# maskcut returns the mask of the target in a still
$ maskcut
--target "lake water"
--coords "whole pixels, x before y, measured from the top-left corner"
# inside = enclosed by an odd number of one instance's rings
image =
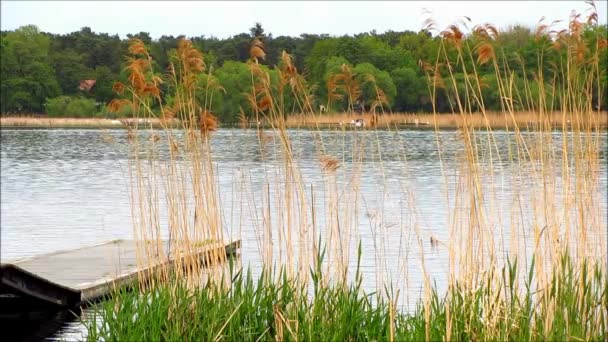
[[[449,258],[445,246],[450,238],[451,214],[466,207],[456,199],[462,167],[462,143],[456,131],[439,132],[419,130],[387,131],[325,131],[289,130],[296,162],[306,188],[314,193],[318,230],[323,233],[331,220],[326,213],[331,200],[327,187],[328,181],[335,180],[341,228],[348,227],[353,238],[351,248],[356,251],[356,242],[361,241],[363,253],[361,263],[365,290],[372,292],[386,281],[403,290],[404,306],[410,309],[422,291],[422,255],[426,270],[440,289],[445,284]],[[125,130],[1,130],[1,224],[0,257],[5,260],[86,246],[121,238],[132,238],[128,172],[129,148]],[[280,142],[274,132],[266,131],[263,149],[255,130],[223,129],[213,134],[212,145],[222,210],[222,224],[227,237],[242,239],[242,263],[259,272],[262,257],[258,247],[265,194],[269,193],[273,204],[281,181]],[[483,177],[493,174],[483,188],[489,194],[488,225],[493,227],[498,241],[508,247],[511,241],[510,227],[522,225],[521,232],[514,235],[525,237],[527,226],[534,221],[531,204],[535,194],[527,192],[527,182],[533,182],[534,161],[519,162],[508,157],[514,155],[515,137],[511,132],[494,132],[495,147],[481,149]],[[606,199],[606,132],[600,134],[600,169],[596,170],[599,180],[596,204],[605,225]],[[551,134],[553,146],[543,146],[556,151],[555,196],[560,196],[563,171],[558,168],[563,139],[561,131]],[[334,176],[324,173],[319,158],[320,150],[341,162]],[[56,336],[63,338],[79,337],[78,323],[70,322]],[[514,198],[518,198],[521,212],[515,215],[516,223],[512,223]],[[430,248],[431,235],[441,242],[439,248]],[[279,205],[272,205],[274,218],[282,210]],[[356,263],[356,255],[351,255],[349,265]],[[532,141],[536,136],[531,132],[525,136]],[[440,140],[441,155],[436,146]]]

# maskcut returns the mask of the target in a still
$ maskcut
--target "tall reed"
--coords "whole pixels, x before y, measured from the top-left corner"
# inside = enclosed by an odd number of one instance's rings
[[[600,44],[582,36],[583,18],[573,14],[568,31],[539,37],[565,50],[551,80],[544,77],[544,45],[538,52],[539,70],[526,70],[522,90],[514,83],[516,68],[526,69],[526,65],[511,65],[512,57],[500,47],[500,31],[489,23],[472,27],[473,40],[464,39],[466,25],[452,25],[439,33],[443,41],[435,61],[424,64],[433,101],[439,92],[447,92],[460,128],[448,136],[438,129],[438,113],[432,113],[438,159],[445,184],[441,201],[446,209],[444,230],[429,234],[416,206],[417,188],[412,185],[408,159],[402,140],[394,145],[403,176],[396,180],[386,171],[379,131],[359,132],[337,130],[342,139],[352,138],[352,146],[344,146],[342,155],[333,155],[318,127],[313,132],[323,195],[305,180],[284,109],[286,93],[294,96],[301,112],[319,125],[311,89],[287,53],[283,53],[274,84],[266,67],[258,62],[266,56],[262,41],[253,39],[248,65],[252,84],[248,97],[253,117],[268,123],[272,129],[256,131],[264,172],[263,194],[247,188],[245,201],[250,209],[262,271],[258,283],[238,269],[231,274],[232,286],[224,286],[225,275],[212,272],[208,284],[185,291],[183,285],[200,283],[201,263],[188,259],[173,275],[165,270],[144,294],[122,294],[102,312],[107,323],[90,336],[125,337],[147,334],[141,327],[152,325],[148,338],[188,336],[192,338],[301,339],[479,340],[606,339],[608,323],[606,216],[602,209],[600,121],[590,91],[605,92],[600,81],[606,72],[599,69]],[[151,70],[151,58],[140,41],[131,41],[128,86],[115,86],[131,96],[111,105],[132,105],[140,117],[181,118],[181,130],[163,126],[160,140],[144,141],[140,126],[132,132],[131,191],[134,232],[143,242],[140,257],[147,262],[185,253],[201,244],[223,241],[226,236],[223,215],[226,204],[221,201],[210,140],[218,122],[210,111],[212,96],[197,96],[197,76],[206,71],[203,56],[184,39],[173,55],[168,75],[160,77]],[[485,110],[483,87],[477,69],[490,66],[494,71],[503,111],[494,115]],[[438,291],[428,258],[429,247],[443,250],[448,256],[446,293]],[[361,175],[369,166],[377,170],[379,208],[374,211],[368,203],[370,195],[360,191],[366,180]],[[394,230],[385,214],[384,200],[398,198],[405,212]],[[343,66],[340,77],[327,86],[347,88],[350,108],[358,90]],[[361,272],[361,255],[373,254],[375,286],[367,288]],[[422,295],[415,311],[402,312],[410,286],[421,289]],[[512,141],[501,142],[491,117],[501,115]],[[549,94],[560,94],[560,131],[554,132],[556,114]],[[361,250],[362,227],[371,228],[373,250]],[[524,106],[534,123],[523,128],[515,115]],[[164,103],[158,90],[161,80],[171,91]],[[539,80],[539,97],[531,96],[531,79]],[[421,283],[410,284],[416,260]],[[455,163],[448,164],[445,150],[456,150]],[[275,142],[276,154],[268,161],[269,141]],[[386,253],[391,245],[399,245],[398,257]],[[225,261],[225,256],[218,252],[208,263]],[[160,242],[168,237],[171,242],[169,250]],[[510,186],[507,200],[500,188]],[[378,92],[378,106],[383,106],[382,94]],[[108,323],[113,314],[124,315]],[[154,296],[152,301],[142,300],[142,296]],[[164,149],[168,162],[158,154]],[[592,11],[587,23],[594,24]],[[360,222],[364,211],[368,222]]]
[[[569,315],[578,317],[578,312],[564,307],[559,292],[560,280],[577,273],[579,277],[574,297],[578,298],[578,309],[589,313],[598,321],[583,326],[581,338],[588,339],[605,335],[606,308],[601,306],[606,300],[602,290],[595,292],[600,302],[587,302],[583,299],[590,289],[586,277],[591,269],[596,270],[600,284],[606,273],[606,216],[602,211],[598,176],[601,139],[591,94],[605,75],[599,68],[598,61],[601,52],[595,42],[585,41],[581,34],[584,24],[580,15],[572,14],[568,31],[544,39],[556,42],[555,48],[566,50],[557,77],[550,81],[543,79],[543,50],[539,50],[539,68],[532,76],[539,81],[541,91],[536,103],[530,95],[528,78],[524,78],[524,89],[517,89],[513,82],[515,73],[509,63],[508,52],[500,48],[498,30],[490,24],[473,26],[472,34],[476,39],[475,46],[463,38],[462,26],[453,24],[439,34],[443,37],[439,56],[428,77],[443,78],[434,85],[451,84],[456,113],[460,115],[463,124],[460,130],[465,160],[462,164],[459,178],[463,191],[456,192],[455,206],[465,208],[465,212],[454,211],[450,234],[450,281],[445,314],[452,317],[485,315],[485,327],[499,325],[507,306],[521,296],[520,291],[533,289],[534,309],[530,329],[533,335],[551,338],[555,321]],[[476,68],[490,62],[494,68],[505,116],[513,121],[515,145],[508,155],[502,155],[486,115],[481,84]],[[514,203],[531,209],[531,222],[524,222],[523,213],[510,222],[510,247],[506,243],[500,220],[504,215],[497,201],[497,171],[503,158],[517,162],[519,167],[510,183],[522,186],[515,191]],[[561,155],[556,151],[548,95],[556,93],[557,87],[562,89],[561,108]],[[527,104],[537,117],[533,134],[527,134],[515,123],[516,102]],[[484,289],[481,312],[476,307],[464,308],[466,312],[450,312],[453,300],[475,294],[478,289]],[[482,132],[472,124],[473,108],[479,108],[486,122]],[[511,270],[533,268],[527,276],[512,275],[509,284],[504,277],[505,264]],[[458,83],[455,73],[464,73],[464,83]],[[447,321],[446,336],[454,325],[456,321]],[[596,15],[594,10],[586,21],[591,25]],[[455,52],[456,60],[451,60],[449,51]],[[561,305],[564,312],[555,311]],[[559,328],[568,329],[567,323]]]

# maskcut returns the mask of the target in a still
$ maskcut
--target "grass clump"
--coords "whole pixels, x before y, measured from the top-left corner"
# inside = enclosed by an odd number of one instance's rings
[[[103,323],[98,324],[92,319],[88,324],[88,340],[123,340],[217,340],[222,339],[255,341],[264,340],[355,340],[386,339],[395,334],[396,322],[399,321],[400,333],[404,333],[416,325],[406,322],[406,316],[400,314],[396,316],[394,305],[376,294],[364,294],[361,275],[358,271],[357,280],[348,286],[336,284],[325,286],[321,270],[311,271],[312,291],[301,279],[289,277],[283,269],[277,273],[265,269],[258,279],[254,279],[251,271],[235,270],[231,267],[229,286],[223,286],[224,282],[208,282],[203,286],[191,288],[183,281],[178,280],[145,290],[132,292],[120,291],[110,300],[101,304],[94,309],[95,317],[99,316]]]
[[[597,268],[585,267],[579,270],[575,269],[569,256],[564,253],[560,262],[562,266],[554,271],[550,288],[534,291],[527,285],[521,292],[515,289],[517,270],[516,263],[505,266],[502,271],[500,291],[485,285],[469,292],[457,282],[443,297],[433,288],[427,314],[424,302],[420,301],[413,313],[406,313],[395,306],[397,296],[390,300],[378,293],[367,293],[363,290],[361,273],[357,272],[356,280],[349,285],[332,284],[324,285],[322,271],[311,271],[311,289],[297,278],[291,278],[281,270],[276,278],[267,269],[255,280],[250,270],[231,271],[229,276],[230,286],[219,285],[225,282],[209,282],[203,286],[191,288],[183,281],[170,282],[141,291],[120,291],[110,300],[102,303],[94,308],[94,315],[102,321],[90,320],[87,324],[88,340],[242,340],[249,341],[272,340],[345,341],[360,340],[397,340],[401,341],[442,340],[605,340],[607,336],[608,278]],[[534,275],[534,264],[526,276],[525,284],[530,284]],[[427,332],[426,314],[430,323]]]

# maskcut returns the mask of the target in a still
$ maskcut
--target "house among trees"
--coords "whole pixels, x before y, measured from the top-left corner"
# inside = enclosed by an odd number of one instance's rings
[[[90,92],[92,89],[96,84],[96,80],[92,79],[88,79],[90,80],[81,80],[79,85],[78,89],[83,91]]]

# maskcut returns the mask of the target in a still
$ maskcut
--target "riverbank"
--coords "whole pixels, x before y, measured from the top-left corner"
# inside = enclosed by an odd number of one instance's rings
[[[106,129],[113,128],[125,128],[132,127],[137,124],[145,128],[151,125],[155,127],[160,127],[160,120],[156,119],[116,119],[94,118],[53,118],[41,116],[27,116],[14,117],[8,116],[6,117],[0,117],[0,128],[102,128]]]
[[[375,119],[368,113],[358,113],[354,114],[344,113],[293,115],[288,117],[285,123],[287,128],[310,128],[314,129],[323,128],[348,127],[353,126],[353,120],[361,119],[366,127],[374,127],[383,129],[400,128],[425,128],[456,129],[462,127],[465,122],[475,128],[510,129],[517,127],[521,129],[537,129],[541,122],[554,128],[571,127],[576,121],[571,115],[558,112],[548,113],[541,117],[538,113],[526,112],[519,112],[514,114],[490,112],[484,116],[480,113],[474,113],[465,117],[459,114],[405,113],[396,113],[377,115]],[[161,127],[161,121],[157,119],[116,119],[94,118],[52,118],[41,116],[7,116],[0,118],[0,128],[124,128],[133,127],[136,123],[142,127]],[[593,112],[579,123],[584,127],[598,127],[603,130],[608,129],[608,112]],[[257,127],[258,122],[250,122],[236,127],[249,128]],[[174,127],[180,127],[179,120],[173,120],[170,124]],[[265,127],[269,127],[268,123],[262,119],[258,125]],[[232,125],[222,125],[228,127]]]
[[[512,129],[516,127],[523,129],[536,129],[541,122],[546,126],[558,128],[572,126],[576,120],[573,114],[566,114],[559,112],[546,113],[542,115],[536,112],[517,112],[512,115],[506,112],[488,112],[484,115],[478,112],[464,116],[460,114],[405,113],[395,113],[379,114],[374,117],[369,113],[360,114],[338,113],[314,115],[289,116],[286,121],[286,127],[303,127],[312,128],[336,125],[350,125],[353,120],[362,119],[368,127],[374,125],[379,128],[410,127],[426,127],[446,129],[455,129],[463,127],[465,123],[475,128]],[[579,123],[583,126],[599,127],[603,129],[608,128],[608,112],[593,112]]]

